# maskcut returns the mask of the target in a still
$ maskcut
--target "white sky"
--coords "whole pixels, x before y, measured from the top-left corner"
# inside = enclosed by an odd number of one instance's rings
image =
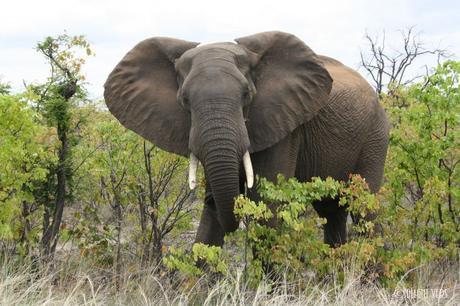
[[[460,51],[460,1],[456,0],[383,0],[341,0],[298,1],[290,0],[270,0],[262,1],[240,0],[221,1],[133,0],[3,0],[0,6],[0,77],[11,84],[15,90],[21,90],[23,79],[27,82],[44,81],[48,73],[48,68],[41,57],[34,49],[36,43],[47,36],[61,34],[65,29],[70,35],[85,34],[97,55],[88,61],[85,69],[91,98],[101,98],[103,90],[102,86],[108,74],[127,51],[139,41],[151,36],[168,36],[197,42],[230,41],[235,38],[263,31],[278,30],[293,33],[305,41],[315,52],[333,57],[354,68],[359,68],[359,51],[367,47],[363,36],[367,32],[375,36],[385,30],[388,44],[400,41],[399,30],[415,25],[427,47],[434,48],[439,46],[447,49],[459,59]],[[416,65],[434,64],[421,59]]]

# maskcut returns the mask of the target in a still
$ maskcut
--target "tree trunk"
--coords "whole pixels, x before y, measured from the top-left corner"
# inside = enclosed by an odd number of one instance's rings
[[[138,196],[139,212],[139,216],[141,231],[141,255],[142,253],[141,262],[142,266],[144,266],[148,263],[149,257],[149,248],[147,228],[147,222],[146,207],[145,203],[146,199],[145,195],[145,191],[142,185],[141,184],[140,189]]]
[[[61,143],[58,153],[58,164],[56,173],[57,187],[55,206],[53,210],[52,208],[47,213],[45,210],[44,223],[49,225],[49,217],[52,212],[53,217],[50,225],[46,227],[42,240],[42,252],[45,257],[53,257],[59,238],[59,231],[61,223],[65,204],[66,190],[66,171],[68,156],[68,144],[67,135],[68,131],[66,127],[59,123],[57,131],[59,139]]]
[[[29,205],[27,201],[23,201],[22,204],[22,212],[23,226],[20,241],[24,249],[26,255],[28,255],[30,250],[30,245],[28,235],[31,230],[31,226],[29,218],[30,214],[30,209]]]
[[[113,187],[117,186],[117,181],[115,176],[113,172],[110,175],[114,198],[113,199],[113,206],[115,215],[116,223],[115,227],[117,232],[116,244],[115,272],[116,284],[117,288],[119,288],[121,281],[122,254],[121,253],[121,242],[122,220],[122,215],[121,198],[119,193],[119,189]]]

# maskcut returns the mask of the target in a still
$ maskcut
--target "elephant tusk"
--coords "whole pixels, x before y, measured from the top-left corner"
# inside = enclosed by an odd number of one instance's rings
[[[189,186],[191,190],[195,189],[196,185],[196,175],[198,164],[198,160],[196,156],[192,153],[190,155],[189,174],[188,180],[189,182]]]
[[[247,181],[247,186],[248,188],[252,188],[254,180],[254,176],[252,164],[249,152],[247,150],[246,152],[243,156],[243,163],[246,175]]]

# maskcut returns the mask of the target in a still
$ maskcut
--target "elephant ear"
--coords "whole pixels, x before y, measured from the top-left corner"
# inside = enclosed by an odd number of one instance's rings
[[[174,61],[189,49],[196,47],[198,43],[168,38],[156,37],[142,41],[126,54],[110,74],[105,84],[104,99],[110,111],[123,125],[165,150],[186,156],[188,152],[188,140],[190,128],[190,115],[179,104],[176,99],[178,87]]]
[[[327,71],[320,62],[316,54],[296,36],[281,32],[264,32],[255,35],[239,38],[235,40],[238,44],[244,47],[250,58],[252,69],[252,76],[257,92],[252,102],[249,110],[248,131],[251,143],[251,151],[256,152],[269,147],[280,141],[300,125],[312,119],[327,102],[332,85],[332,79]]]

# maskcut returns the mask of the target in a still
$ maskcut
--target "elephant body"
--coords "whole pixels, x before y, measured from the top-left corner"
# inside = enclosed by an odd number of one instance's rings
[[[375,193],[379,190],[383,176],[383,168],[387,151],[389,126],[385,112],[378,102],[375,92],[367,82],[356,72],[338,61],[328,57],[320,56],[321,60],[333,79],[333,84],[327,105],[321,109],[313,119],[300,126],[285,138],[271,147],[261,151],[253,153],[251,157],[255,174],[275,182],[279,173],[288,178],[295,177],[302,182],[307,182],[313,177],[319,177],[323,179],[331,177],[337,180],[347,181],[350,174],[360,174],[367,182],[371,191]],[[327,219],[325,227],[325,241],[333,247],[346,242],[346,222],[347,216],[346,207],[339,207],[337,199],[327,199],[313,204],[315,209],[320,216]],[[205,221],[213,226],[202,226],[196,241],[222,246],[224,233],[222,229],[216,230],[218,223],[214,212],[205,212],[206,218],[214,221]],[[212,192],[207,192],[205,210],[215,210]],[[249,197],[255,201],[261,200],[256,190],[250,190]],[[240,186],[244,185],[244,178],[240,178]]]
[[[278,173],[304,181],[317,177],[347,180],[350,174],[359,174],[366,179],[372,192],[377,192],[381,183],[388,141],[388,123],[384,112],[377,99],[376,93],[358,73],[333,59],[317,55],[295,36],[280,32],[265,32],[235,40],[237,44],[223,43],[200,46],[196,43],[164,38],[154,38],[142,42],[126,55],[110,75],[105,86],[105,98],[111,112],[126,126],[165,149],[183,155],[190,154],[191,160],[203,163],[207,183],[204,209],[195,241],[213,245],[222,245],[224,234],[238,228],[238,221],[233,212],[234,198],[243,191],[245,180],[251,187],[254,174],[274,181]],[[313,205],[320,216],[326,218],[325,241],[333,246],[346,242],[346,207],[339,207],[336,199],[328,199]],[[248,194],[254,200],[259,200],[258,191],[254,187]]]
[[[335,179],[346,181],[351,173],[363,175],[366,179],[372,192],[377,192],[380,186],[383,175],[383,166],[387,151],[389,126],[386,116],[376,97],[375,92],[367,82],[355,71],[335,60],[322,56],[321,58],[325,67],[329,72],[333,80],[333,85],[327,105],[321,109],[315,118],[301,126],[302,141],[299,146],[299,156],[295,176],[302,181],[308,180],[312,177],[318,177],[325,178],[329,176]]]

